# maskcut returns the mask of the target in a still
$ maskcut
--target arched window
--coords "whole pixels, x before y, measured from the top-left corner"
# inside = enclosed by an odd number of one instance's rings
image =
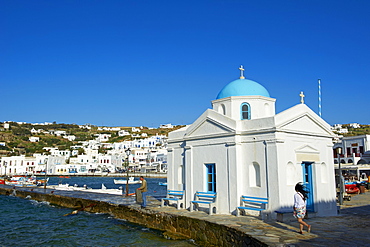
[[[251,187],[261,187],[261,181],[260,166],[257,162],[253,162],[250,166],[249,172],[250,184]]]
[[[247,103],[242,103],[241,106],[241,120],[249,120],[250,118],[250,105]]]
[[[295,168],[293,163],[289,161],[287,164],[286,171],[286,177],[287,185],[294,185],[296,183],[296,179]]]
[[[322,162],[321,165],[321,172],[320,170],[321,175],[321,179],[323,183],[328,183],[328,175],[326,174],[329,174],[328,169],[326,163]]]
[[[218,107],[218,109],[217,109],[220,114],[226,115],[226,109],[224,104],[220,104]]]

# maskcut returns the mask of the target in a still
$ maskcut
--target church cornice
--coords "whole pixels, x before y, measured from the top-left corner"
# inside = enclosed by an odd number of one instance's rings
[[[235,133],[231,133],[225,134],[226,133],[222,133],[220,134],[211,134],[207,135],[191,136],[187,137],[185,136],[183,140],[203,140],[217,138],[230,137],[230,136],[234,137],[235,135]]]
[[[273,102],[277,101],[275,100],[277,99],[273,98],[262,96],[232,96],[228,97],[214,100],[213,99],[212,103],[227,102],[227,101],[236,100],[241,99],[239,100],[252,99],[261,100],[265,100]]]
[[[270,133],[274,133],[276,132],[276,128],[274,127],[270,127],[272,128],[257,129],[251,130],[247,130],[237,131],[236,133],[241,136],[245,136],[256,135]]]
[[[326,138],[332,138],[333,136],[329,134],[322,134],[313,132],[301,131],[289,130],[285,130],[277,129],[276,132],[279,133],[293,134],[303,136],[319,137]]]

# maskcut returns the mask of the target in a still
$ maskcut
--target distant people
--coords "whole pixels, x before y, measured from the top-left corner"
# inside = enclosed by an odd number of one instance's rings
[[[142,203],[141,208],[145,208],[146,206],[146,202],[147,186],[147,182],[142,175],[141,177],[140,175],[140,179],[142,182],[141,187],[138,188],[138,190],[140,190],[142,194]]]
[[[294,215],[297,219],[300,225],[299,226],[299,233],[303,235],[303,229],[305,225],[307,228],[307,232],[311,232],[311,225],[309,225],[305,222],[303,220],[306,214],[306,203],[308,191],[306,191],[301,183],[297,183],[295,187],[296,194],[294,196],[294,208],[293,206],[294,211]]]

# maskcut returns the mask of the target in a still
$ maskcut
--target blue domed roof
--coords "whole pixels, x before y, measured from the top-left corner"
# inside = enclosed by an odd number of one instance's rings
[[[216,99],[227,98],[225,97],[236,96],[259,96],[270,97],[269,93],[268,92],[263,86],[256,82],[251,80],[245,79],[238,79],[231,82],[224,87],[219,93]]]

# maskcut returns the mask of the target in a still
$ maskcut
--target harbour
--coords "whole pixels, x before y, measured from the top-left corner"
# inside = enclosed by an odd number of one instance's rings
[[[30,199],[25,200],[17,197],[0,195],[0,204],[2,209],[0,213],[3,224],[1,224],[1,246],[12,246],[16,245],[29,246],[125,246],[193,246],[185,241],[168,240],[162,236],[160,232],[123,220],[114,218],[107,214],[99,214],[83,212],[76,215],[63,217],[64,214],[71,212],[70,208],[64,208],[52,205],[46,202],[40,202]]]
[[[74,205],[69,207],[64,203],[62,207],[56,203],[51,203],[47,200],[38,201],[35,196],[29,195],[22,198],[22,193],[18,193],[18,189],[22,189],[26,187],[15,187],[16,192],[8,197],[5,190],[10,189],[12,194],[14,190],[12,186],[6,186],[1,189],[0,202],[1,206],[0,217],[5,224],[1,224],[0,238],[2,239],[2,246],[9,246],[21,244],[24,246],[33,246],[36,244],[39,246],[195,246],[187,240],[170,240],[164,237],[160,231],[148,228],[143,225],[132,223],[126,220],[113,217],[109,214],[97,212],[80,211],[78,214],[63,216],[72,213]],[[48,188],[52,188],[60,182],[67,183],[81,187],[85,184],[94,190],[100,190],[103,183],[110,189],[118,189],[119,186],[115,186],[113,182],[113,178],[107,177],[71,177],[69,178],[50,177]],[[157,186],[159,181],[165,181],[165,179],[155,179],[149,179],[151,188],[150,194],[159,197],[164,194],[165,188],[162,186]],[[26,188],[29,192],[44,193],[42,185],[41,187]],[[138,186],[132,184],[132,192]],[[50,193],[53,189],[47,189],[45,193]],[[70,191],[71,194],[78,191]],[[134,197],[129,199],[134,201]],[[59,192],[53,192],[57,195]]]

